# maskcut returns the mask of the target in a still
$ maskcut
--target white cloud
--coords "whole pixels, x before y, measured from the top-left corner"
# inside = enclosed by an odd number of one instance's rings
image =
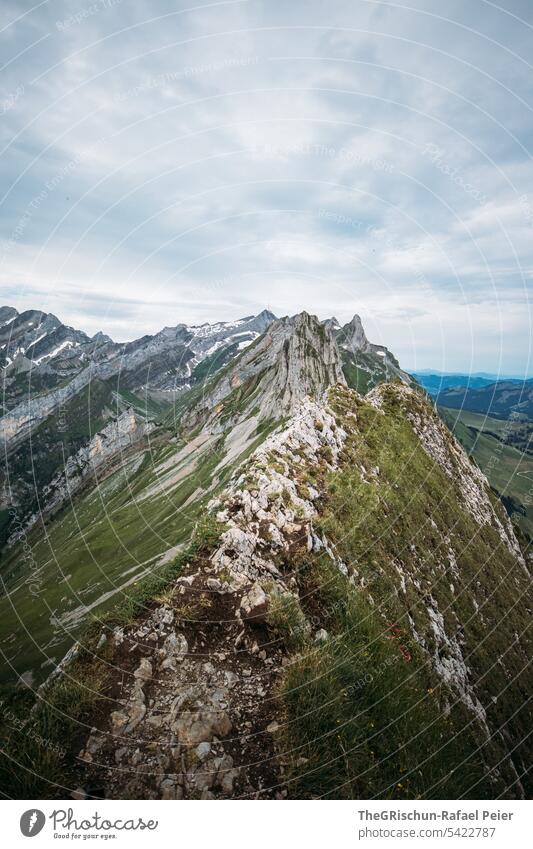
[[[366,320],[371,336],[395,349],[409,366],[439,366],[447,356],[450,367],[492,369],[502,360],[504,370],[517,371],[528,358],[530,337],[528,289],[533,263],[533,183],[527,149],[532,137],[526,26],[490,4],[449,3],[444,14],[458,25],[435,18],[433,3],[419,2],[419,10],[351,0],[278,4],[256,0],[204,6],[192,11],[164,0],[98,5],[63,0],[38,8],[0,35],[6,61],[40,38],[39,43],[4,70],[3,139],[6,146],[0,166],[7,197],[0,207],[3,243],[0,273],[7,303],[51,309],[71,323],[93,331],[102,327],[119,339],[152,331],[171,322],[232,318],[268,306],[280,314],[305,309],[346,319],[357,310]],[[515,14],[531,17],[530,8],[516,1]],[[19,15],[13,3],[2,19]]]

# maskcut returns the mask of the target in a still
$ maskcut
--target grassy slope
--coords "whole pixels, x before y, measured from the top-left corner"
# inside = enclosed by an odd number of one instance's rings
[[[461,506],[461,497],[448,477],[427,457],[392,394],[384,417],[367,404],[359,404],[356,430],[344,414],[353,407],[353,398],[341,393],[334,406],[350,433],[342,469],[329,475],[321,525],[349,567],[357,569],[357,582],[363,579],[364,589],[350,587],[328,563],[302,553],[299,582],[303,608],[334,636],[323,645],[304,644],[301,656],[290,668],[285,687],[288,728],[284,744],[291,753],[292,794],[300,796],[419,798],[489,797],[513,780],[513,774],[502,766],[499,778],[492,784],[483,760],[495,765],[503,753],[499,739],[487,744],[468,711],[431,671],[410,637],[409,613],[432,652],[434,641],[427,609],[429,595],[435,599],[451,634],[461,629],[464,653],[493,729],[503,724],[509,740],[516,744],[529,732],[531,717],[524,700],[527,653],[511,652],[515,632],[527,641],[530,619],[523,602],[528,581],[492,527],[481,529]],[[450,574],[448,551],[450,542],[456,552],[459,576]],[[359,470],[362,463],[367,470],[379,466],[379,477],[364,481]],[[404,593],[401,588],[397,566],[407,575]]]
[[[143,498],[143,494],[158,483],[157,467],[164,462],[170,462],[184,444],[178,443],[154,439],[150,450],[146,450],[141,466],[130,457],[125,466],[88,488],[43,527],[41,523],[28,535],[26,553],[19,544],[6,555],[2,572],[4,593],[0,599],[0,650],[4,656],[0,680],[13,680],[14,676],[31,670],[35,681],[42,679],[61,658],[86,624],[88,608],[100,616],[120,599],[125,600],[133,585],[147,573],[157,572],[159,556],[170,549],[188,543],[197,520],[216,491],[225,485],[235,467],[263,440],[276,422],[265,422],[232,462],[215,473],[225,453],[224,436],[193,449],[181,460],[179,468],[187,473],[168,489]]]
[[[111,608],[105,616],[86,626],[80,637],[79,652],[65,673],[51,683],[39,703],[39,710],[34,714],[30,713],[34,700],[31,689],[0,687],[2,754],[0,760],[0,796],[23,799],[36,798],[66,798],[76,782],[76,755],[91,726],[95,711],[105,706],[113,665],[109,640],[101,646],[100,637],[116,626],[125,626],[143,613],[179,574],[187,562],[213,543],[219,532],[218,526],[215,533],[212,518],[206,515],[199,520],[189,543],[178,555],[155,574],[151,574],[129,590],[128,594]]]
[[[519,526],[529,538],[533,538],[533,510],[532,499],[533,477],[533,457],[509,443],[517,432],[520,436],[524,431],[524,424],[519,422],[508,422],[488,417],[482,414],[441,407],[440,411],[442,416],[469,454],[473,456],[480,468],[487,476],[491,485],[501,497],[512,499],[518,503],[515,518]],[[525,436],[521,444],[525,447],[528,441]]]
[[[108,423],[110,419],[131,405],[140,414],[158,419],[162,417],[168,409],[168,405],[156,403],[147,398],[142,398],[125,389],[117,396],[114,390],[115,380],[103,381],[95,379],[68,402],[63,409],[47,417],[31,434],[25,441],[14,449],[7,458],[6,470],[1,473],[7,485],[12,487],[21,517],[38,509],[40,495],[44,486],[49,483],[53,476],[64,468],[66,458],[74,454]],[[9,535],[8,513],[6,509],[3,533],[0,537],[0,545]]]
[[[364,395],[372,388],[386,379],[386,371],[382,359],[376,355],[365,354],[360,352],[356,353],[342,349],[341,353],[343,362],[343,372],[346,380],[349,387]]]
[[[432,650],[432,640],[427,613],[427,593],[433,594],[449,628],[463,628],[466,657],[494,728],[505,722],[511,743],[528,732],[531,718],[521,709],[510,719],[510,711],[524,703],[521,657],[514,645],[514,632],[524,635],[530,624],[525,604],[515,602],[525,596],[524,578],[492,528],[481,529],[464,510],[454,485],[424,452],[393,395],[387,400],[385,417],[344,390],[334,400],[338,418],[350,432],[342,469],[328,474],[326,465],[302,472],[302,485],[315,484],[324,493],[320,506],[322,526],[350,568],[356,568],[365,588],[350,586],[325,558],[308,554],[305,548],[292,552],[292,562],[279,565],[296,571],[303,613],[318,627],[326,627],[332,637],[320,645],[311,642],[300,611],[280,610],[270,625],[286,642],[291,657],[284,688],[287,724],[284,735],[290,795],[405,798],[458,798],[464,794],[477,798],[495,796],[512,778],[504,764],[493,784],[484,762],[494,763],[503,752],[497,739],[487,746],[470,715],[430,670],[423,654],[408,636],[407,611]],[[96,691],[105,685],[105,648],[101,659],[81,658],[69,675],[55,686],[38,724],[53,739],[68,739],[91,707]],[[137,595],[147,601],[176,573],[175,563],[157,585],[141,582],[118,606],[128,618],[139,610]],[[60,781],[65,769],[49,749],[21,750],[41,776],[44,769],[34,758],[51,759],[50,774]],[[448,574],[448,534],[456,552],[460,578]],[[359,470],[362,463],[367,470],[380,466],[376,480],[364,481]],[[408,577],[404,593],[394,564],[400,564]],[[57,710],[71,717],[66,731]],[[203,544],[216,545],[216,540],[205,531]],[[409,578],[418,579],[423,590],[419,593]],[[357,426],[346,413],[356,411]],[[482,612],[481,617],[473,602],[474,596]]]
[[[514,413],[526,419],[533,420],[533,380],[529,379],[525,381],[509,382],[503,379],[483,388],[473,389],[448,389],[439,394],[436,399],[439,405],[455,409],[467,409],[479,413],[506,420]]]

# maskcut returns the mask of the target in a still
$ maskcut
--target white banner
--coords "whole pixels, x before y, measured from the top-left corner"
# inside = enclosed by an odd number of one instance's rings
[[[376,802],[372,801],[227,801],[211,802],[189,801],[3,801],[3,846],[27,846],[34,838],[34,848],[69,844],[113,845],[119,847],[193,847],[224,849],[266,849],[302,846],[306,849],[323,849],[332,845],[373,849],[384,847],[485,847],[489,849],[521,849],[532,845],[533,819],[531,802],[465,801]]]

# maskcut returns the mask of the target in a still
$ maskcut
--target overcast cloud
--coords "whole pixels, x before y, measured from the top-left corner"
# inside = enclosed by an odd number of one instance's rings
[[[367,0],[234,0],[200,5],[162,0],[50,0],[33,6],[25,0],[4,0],[0,12],[1,97],[0,280],[4,303],[53,311],[65,322],[94,334],[99,328],[122,341],[178,323],[233,319],[268,307],[279,315],[305,310],[344,321],[359,312],[371,340],[390,346],[405,367],[531,373],[531,320],[529,300],[533,270],[533,86],[533,6],[529,0],[450,2],[411,0],[407,4]]]

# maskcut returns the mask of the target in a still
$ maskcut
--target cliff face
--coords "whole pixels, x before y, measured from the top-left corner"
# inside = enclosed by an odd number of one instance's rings
[[[27,438],[32,429],[58,409],[64,406],[94,380],[114,381],[114,389],[132,391],[169,400],[200,382],[204,376],[200,366],[207,360],[211,361],[210,369],[214,371],[264,332],[276,317],[268,311],[233,322],[219,322],[213,325],[189,326],[184,324],[163,328],[159,333],[121,344],[100,333],[91,339],[81,332],[65,326],[55,316],[33,311],[19,314],[5,307],[6,323],[0,326],[0,363],[3,367],[5,412],[0,419],[0,438],[10,450],[13,443]]]
[[[386,347],[369,342],[359,316],[355,314],[351,321],[342,327],[337,326],[335,332],[342,358],[343,371],[349,386],[363,394],[382,382],[393,380],[399,380],[408,385],[415,385],[413,379],[401,369],[399,363],[393,355]]]
[[[125,411],[92,437],[89,442],[66,460],[64,469],[54,476],[48,485],[43,487],[39,500],[40,510],[28,517],[24,525],[24,530],[17,530],[8,541],[11,546],[15,543],[41,518],[46,519],[70,499],[92,478],[97,486],[100,477],[105,476],[111,469],[121,465],[130,456],[133,451],[142,447],[147,436],[154,431],[156,425],[137,416],[132,409]]]
[[[255,344],[251,346],[226,369],[207,384],[197,405],[184,416],[183,423],[187,429],[208,422],[211,427],[228,428],[254,411],[259,419],[279,419],[293,413],[306,396],[320,397],[328,387],[337,383],[345,384],[339,352],[332,329],[321,324],[316,317],[305,313],[275,321]]]
[[[359,351],[366,353],[371,351],[372,347],[366,336],[360,317],[358,315],[354,315],[353,319],[340,330],[339,334],[345,347],[355,352]]]

